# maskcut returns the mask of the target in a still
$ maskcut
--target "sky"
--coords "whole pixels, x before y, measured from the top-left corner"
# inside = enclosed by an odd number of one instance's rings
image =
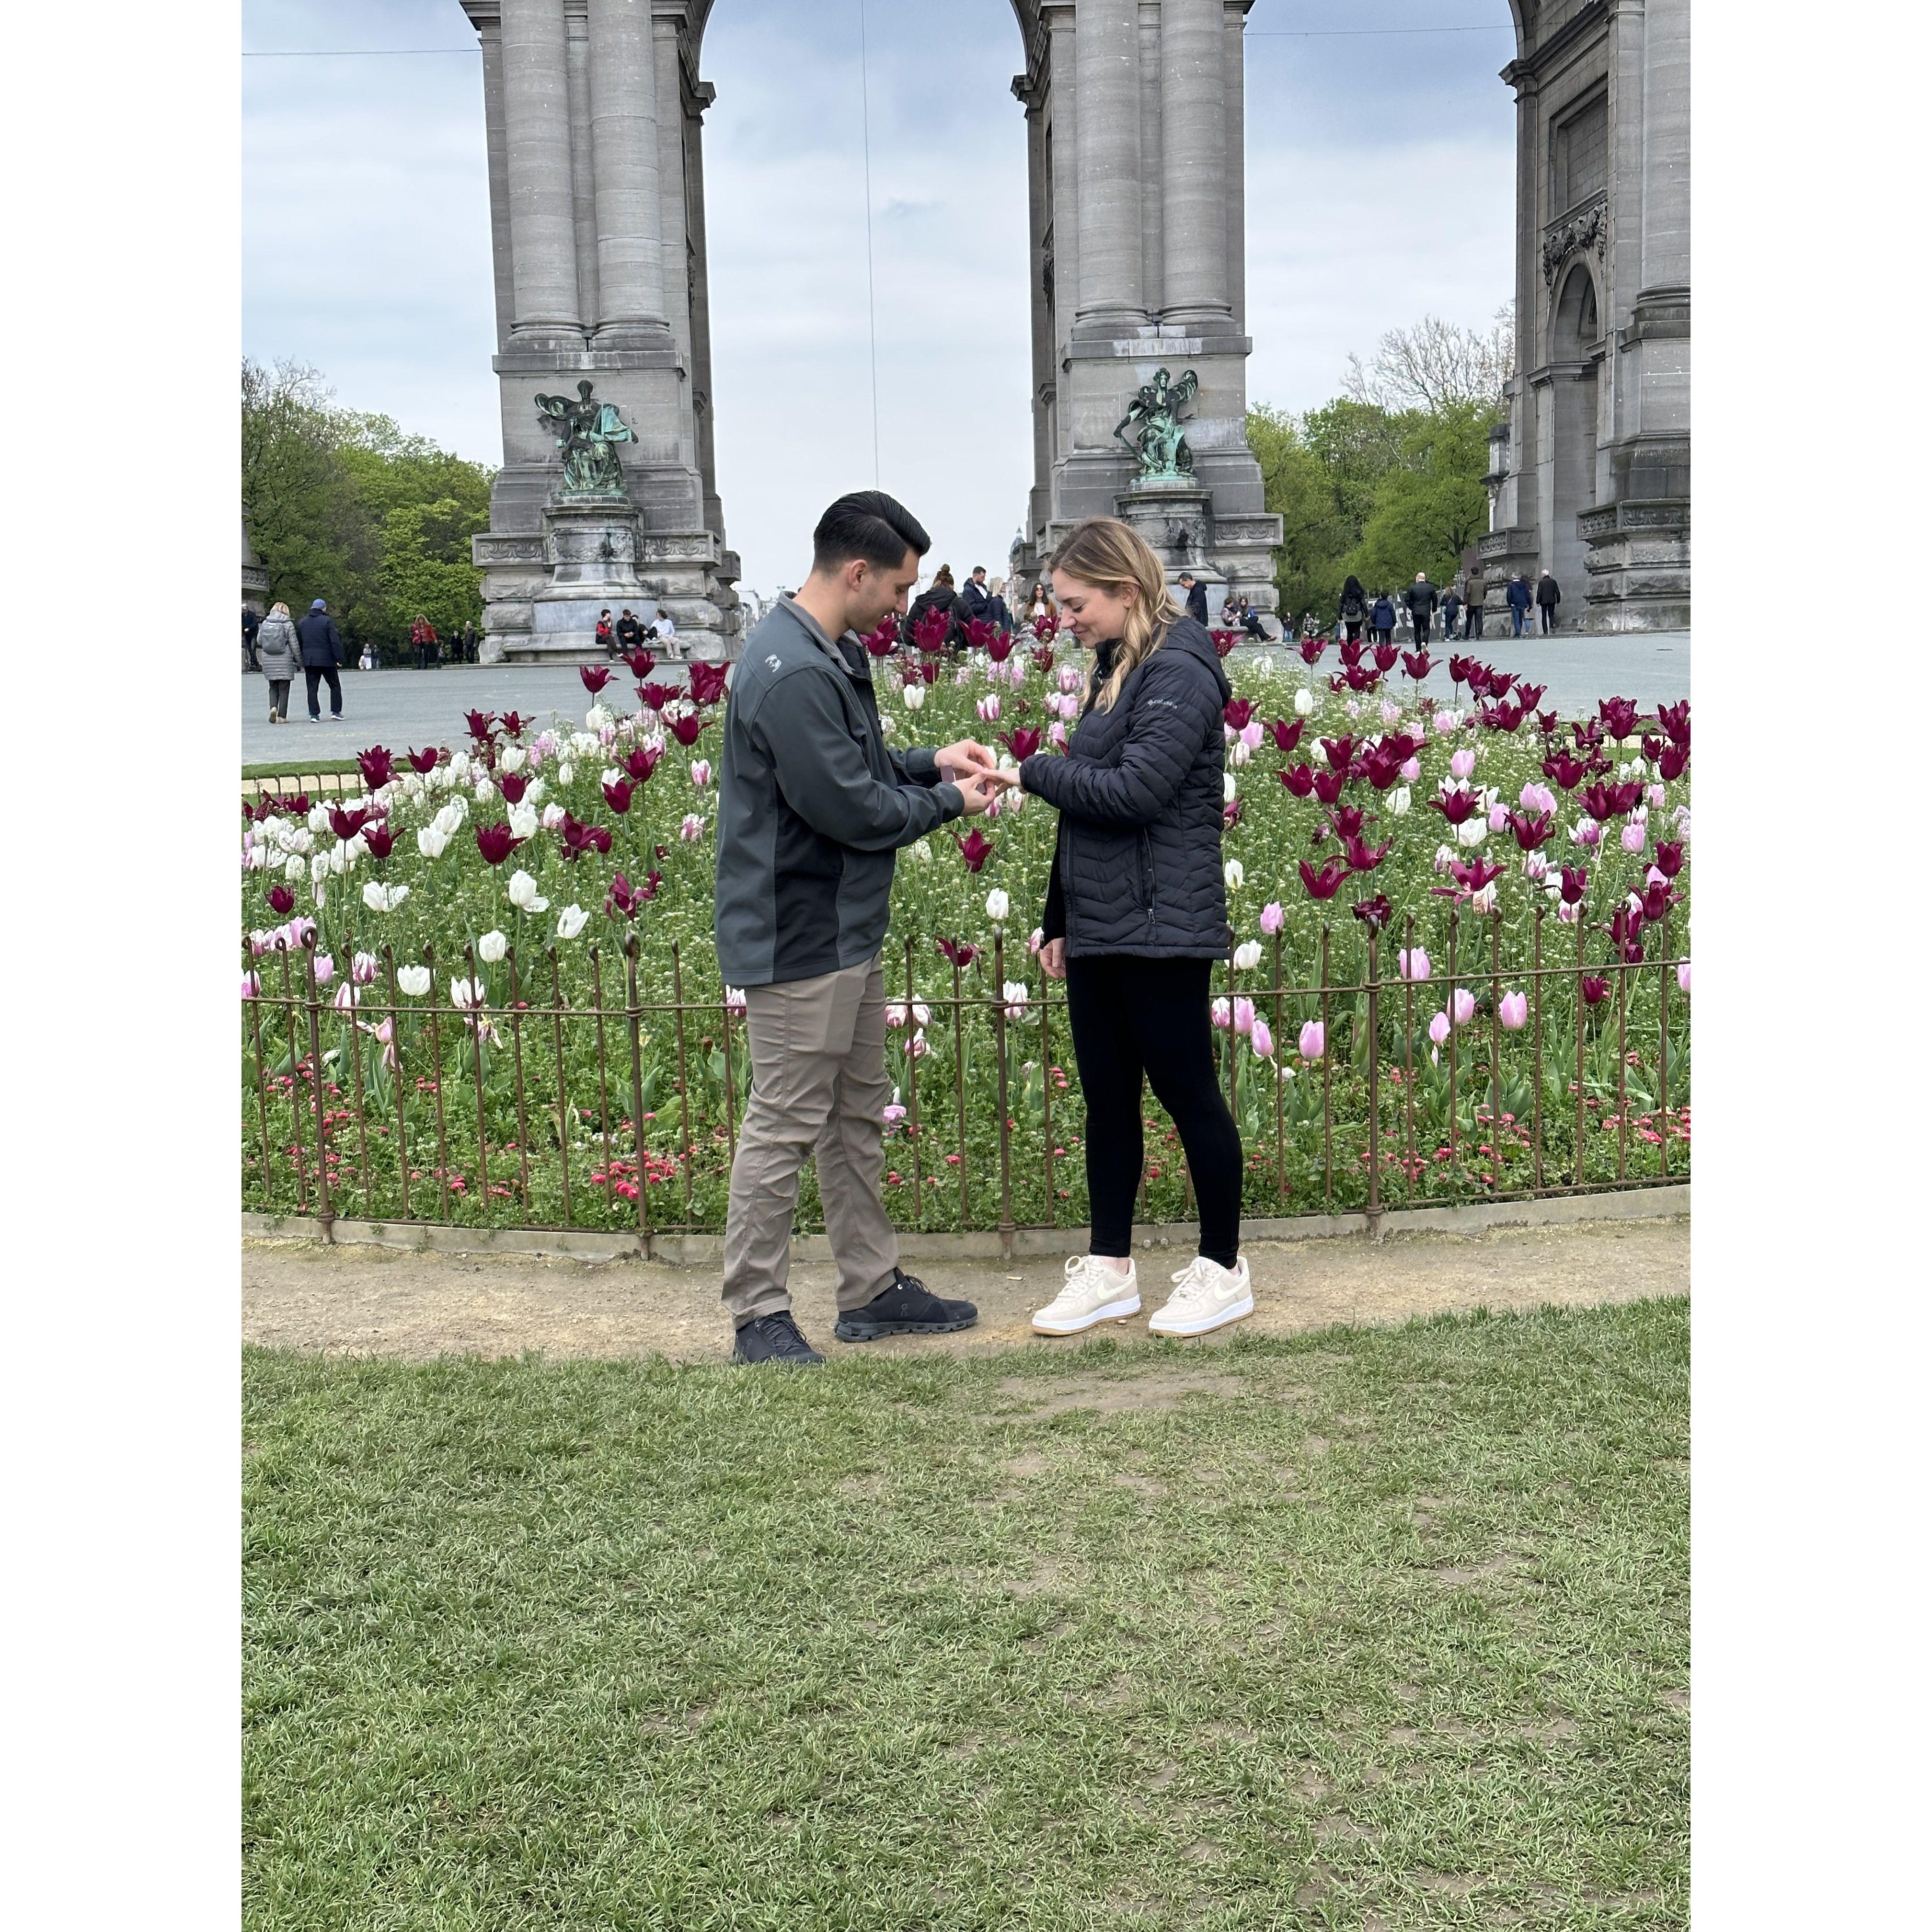
[[[1009,86],[1023,58],[1010,0],[864,0],[866,86],[861,88],[860,0],[716,0],[702,65],[718,92],[704,132],[719,493],[746,586],[768,592],[801,576],[818,512],[843,490],[878,484],[904,500],[934,534],[933,562],[1001,568],[1030,483],[1024,118]],[[244,353],[316,367],[344,406],[376,412],[492,466],[501,460],[480,64],[458,0],[244,0],[242,332]],[[1511,292],[1514,104],[1497,74],[1514,52],[1506,0],[1257,0],[1249,20],[1246,80],[1250,400],[1300,410],[1336,394],[1352,350],[1369,358],[1381,333],[1431,314],[1485,327]],[[868,112],[874,296],[868,309],[866,122]],[[877,478],[872,344],[877,329]]]

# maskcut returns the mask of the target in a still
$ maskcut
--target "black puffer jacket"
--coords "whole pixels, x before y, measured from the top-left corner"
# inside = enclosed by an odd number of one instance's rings
[[[1161,644],[1127,678],[1111,712],[1088,706],[1068,741],[1065,755],[1034,754],[1021,765],[1023,786],[1058,808],[1061,818],[1043,932],[1047,939],[1064,937],[1073,957],[1106,953],[1188,958],[1225,957],[1230,942],[1222,869],[1223,709],[1231,692],[1208,632],[1184,616],[1173,622]],[[1096,661],[1096,685],[1105,676],[1112,646],[1103,646]]]

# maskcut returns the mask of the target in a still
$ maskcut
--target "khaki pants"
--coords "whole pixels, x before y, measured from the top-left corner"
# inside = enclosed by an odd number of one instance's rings
[[[898,1260],[898,1240],[880,1200],[883,1112],[891,1096],[884,1070],[884,980],[879,956],[869,962],[811,979],[746,989],[747,1022],[752,1063],[752,1089],[732,1171],[724,1250],[723,1300],[735,1325],[788,1309],[789,1245],[802,1161],[814,1153],[829,1238],[838,1264],[838,1305],[842,1312],[863,1306],[890,1284]]]

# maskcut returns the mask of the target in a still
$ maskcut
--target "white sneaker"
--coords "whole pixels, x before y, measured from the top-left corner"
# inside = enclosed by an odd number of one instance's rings
[[[1196,1336],[1252,1315],[1254,1307],[1248,1265],[1244,1257],[1238,1257],[1235,1270],[1228,1270],[1198,1255],[1186,1268],[1173,1275],[1176,1289],[1165,1306],[1150,1318],[1150,1332],[1172,1336]]]
[[[1131,1258],[1124,1276],[1083,1256],[1070,1258],[1066,1264],[1066,1284],[1056,1299],[1032,1316],[1032,1328],[1042,1334],[1061,1335],[1076,1334],[1104,1321],[1124,1319],[1140,1312],[1136,1267]]]

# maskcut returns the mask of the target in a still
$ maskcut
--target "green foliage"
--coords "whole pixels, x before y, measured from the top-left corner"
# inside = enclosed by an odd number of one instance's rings
[[[326,598],[352,652],[368,642],[394,654],[405,648],[410,622],[422,611],[443,635],[481,616],[480,574],[470,562],[471,536],[487,527],[492,471],[404,431],[390,418],[334,408],[316,372],[286,362],[271,370],[244,360],[242,370],[242,502],[254,545],[269,576],[269,595],[299,613],[316,596]]]
[[[1283,518],[1283,541],[1276,553],[1275,580],[1285,620],[1312,610],[1322,624],[1333,621],[1343,579],[1352,572],[1370,590],[1396,590],[1421,568],[1442,585],[1457,572],[1460,554],[1487,526],[1487,430],[1494,412],[1485,404],[1462,402],[1398,411],[1344,396],[1299,416],[1259,404],[1248,412],[1248,439],[1263,472],[1265,507]]]

